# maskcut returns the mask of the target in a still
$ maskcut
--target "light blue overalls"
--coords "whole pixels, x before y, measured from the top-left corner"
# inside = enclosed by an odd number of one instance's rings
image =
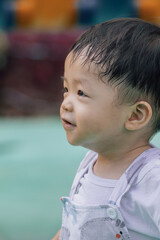
[[[137,178],[139,173],[146,164],[152,165],[151,159],[147,156],[146,152],[152,149],[145,151],[145,155],[141,154],[131,165],[121,177],[118,181],[116,186],[113,191],[109,199],[105,205],[91,206],[83,206],[75,204],[73,200],[73,197],[77,190],[78,189],[80,180],[88,170],[91,163],[92,165],[94,160],[95,162],[96,153],[92,152],[89,161],[81,165],[78,171],[72,186],[70,197],[64,197],[61,199],[63,204],[63,218],[61,231],[59,240],[114,240],[118,239],[123,240],[131,240],[130,236],[120,211],[120,204],[121,200],[124,195],[130,188]],[[152,152],[156,154],[160,153],[159,149],[154,148]],[[152,168],[151,165],[148,169]]]

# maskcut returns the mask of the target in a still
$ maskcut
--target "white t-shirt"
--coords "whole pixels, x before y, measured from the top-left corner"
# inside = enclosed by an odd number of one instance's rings
[[[88,171],[80,180],[77,191],[73,198],[74,202],[78,204],[87,205],[93,205],[95,204],[105,205],[107,202],[117,182],[117,180],[107,179],[101,178],[96,176],[93,172],[93,167],[94,163],[89,166],[89,170]]]

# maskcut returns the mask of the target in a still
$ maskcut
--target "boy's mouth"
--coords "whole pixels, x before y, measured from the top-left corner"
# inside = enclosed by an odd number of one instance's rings
[[[68,128],[72,127],[76,127],[76,123],[75,125],[74,123],[69,121],[65,119],[62,119],[62,121],[64,128],[66,128],[70,127]]]

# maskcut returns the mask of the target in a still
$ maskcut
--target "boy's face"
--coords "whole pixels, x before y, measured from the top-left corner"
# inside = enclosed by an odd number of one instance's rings
[[[123,105],[118,105],[114,103],[117,98],[117,89],[112,87],[107,84],[103,83],[97,76],[97,67],[93,62],[89,67],[88,63],[82,65],[84,60],[82,56],[78,58],[71,64],[72,56],[71,52],[67,57],[65,62],[64,81],[64,99],[61,106],[60,113],[62,121],[63,126],[66,132],[67,138],[70,144],[75,145],[79,145],[98,152],[106,150],[112,146],[113,147],[121,140],[121,136],[125,133],[124,123],[127,115],[127,107]]]

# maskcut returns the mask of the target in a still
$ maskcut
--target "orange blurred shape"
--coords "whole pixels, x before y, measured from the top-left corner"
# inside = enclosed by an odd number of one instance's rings
[[[17,11],[16,13],[17,21],[20,26],[27,26],[31,24],[32,23],[35,9],[35,5],[33,1],[27,0],[18,0],[16,4],[16,11]]]
[[[152,22],[156,24],[160,24],[160,0],[138,0],[139,8],[140,17],[145,20]]]
[[[76,19],[76,11],[74,6],[75,4],[75,0],[23,0],[18,0],[17,3],[17,15],[18,25],[23,27],[27,26],[33,28],[64,28],[70,26],[71,26],[75,23]]]

